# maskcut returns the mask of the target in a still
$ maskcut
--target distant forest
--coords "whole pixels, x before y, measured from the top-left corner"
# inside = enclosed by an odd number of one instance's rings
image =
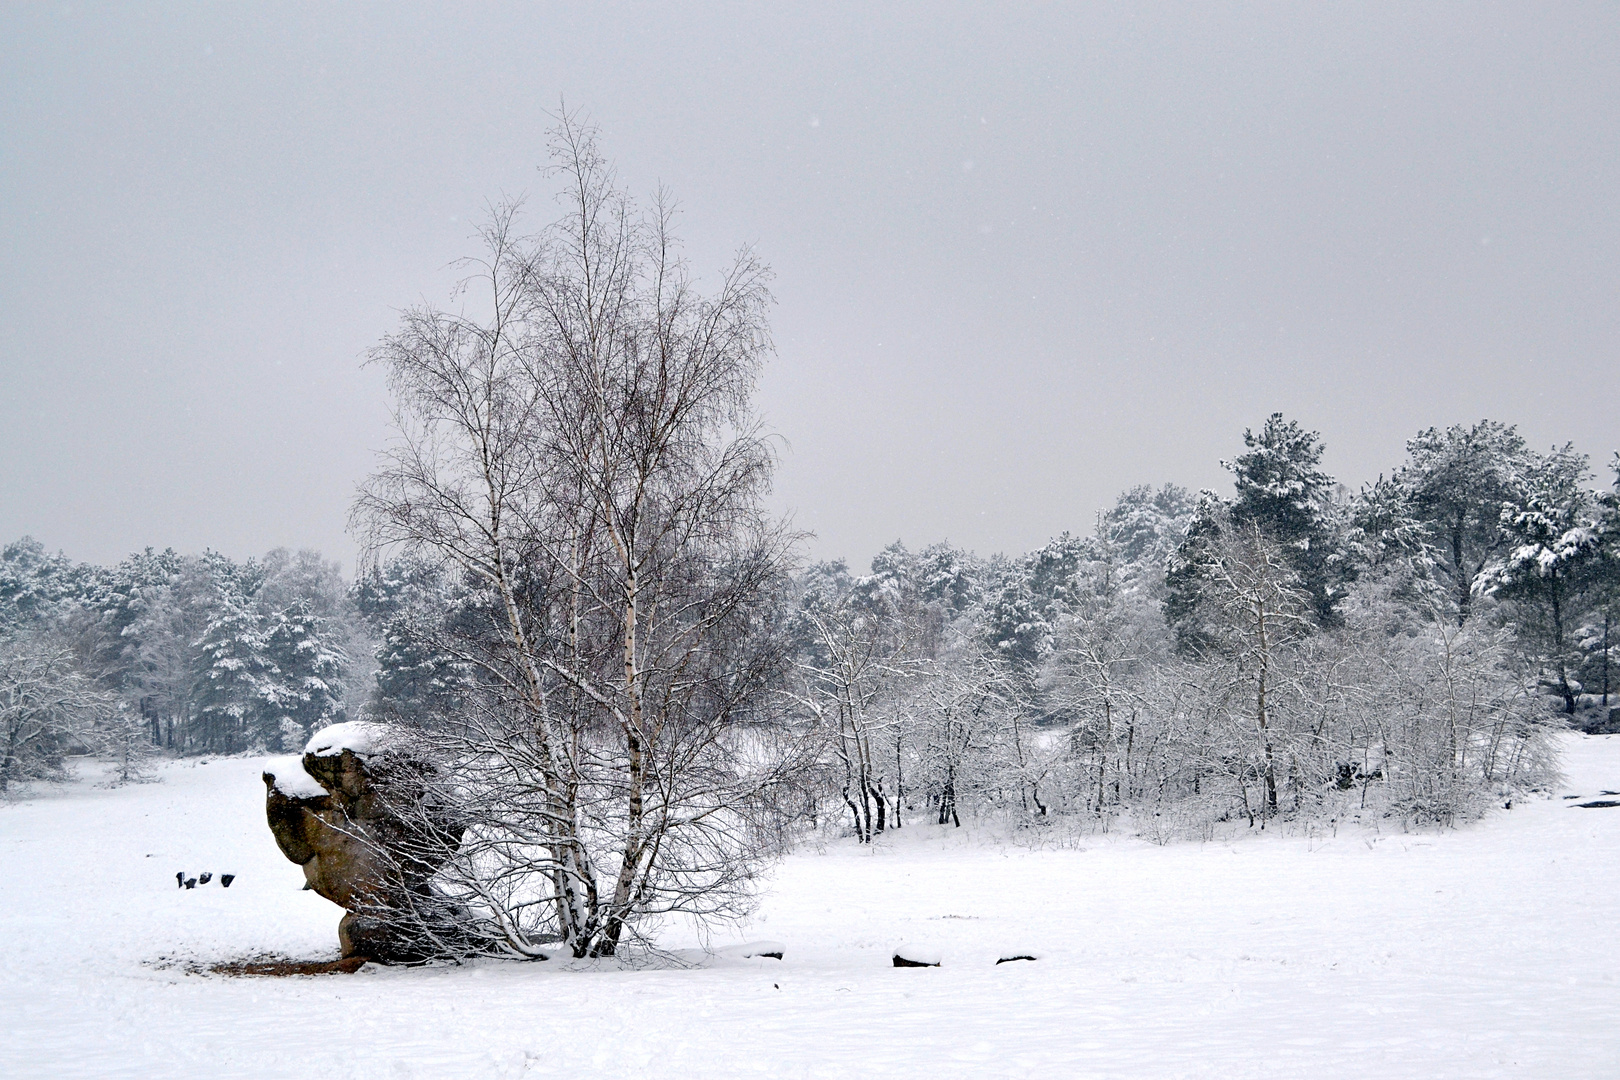
[[[1613,645],[1620,616],[1620,454],[1612,464],[1614,486],[1595,488],[1588,459],[1567,446],[1538,453],[1509,425],[1492,421],[1418,432],[1395,469],[1352,492],[1321,471],[1322,439],[1277,413],[1243,435],[1228,493],[1145,486],[1125,491],[1086,534],[1065,534],[1027,555],[982,557],[942,542],[914,550],[896,541],[859,574],[840,561],[802,565],[771,587],[771,603],[751,613],[777,641],[769,705],[756,709],[759,726],[823,732],[782,810],[799,821],[849,828],[863,840],[916,820],[956,824],[969,815],[1033,827],[1059,820],[1107,824],[1124,815],[1152,838],[1207,835],[1218,823],[1378,814],[1415,822],[1448,822],[1549,779],[1548,734],[1570,726],[1615,731]],[[441,561],[382,557],[349,581],[316,552],[275,550],[259,560],[147,550],[107,567],[76,563],[26,537],[0,551],[0,787],[59,776],[73,753],[112,754],[134,780],[152,755],[297,751],[316,729],[360,717],[426,728],[467,708],[482,679],[472,652],[490,620],[490,590]]]

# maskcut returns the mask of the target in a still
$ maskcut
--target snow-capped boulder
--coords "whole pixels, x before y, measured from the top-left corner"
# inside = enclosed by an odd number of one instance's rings
[[[362,955],[381,962],[408,962],[426,958],[421,946],[397,928],[400,920],[390,914],[410,905],[411,893],[423,891],[436,867],[424,865],[423,858],[434,846],[420,842],[430,829],[433,837],[459,837],[459,832],[439,815],[417,815],[430,765],[409,753],[405,743],[383,724],[346,723],[315,733],[302,757],[275,758],[265,771],[267,823],[287,859],[303,867],[308,887],[348,910],[338,929],[344,956]],[[410,857],[399,857],[408,848]]]
[[[939,967],[942,962],[942,955],[938,950],[915,945],[902,944],[894,950],[892,959],[894,967]]]
[[[714,952],[720,957],[743,959],[760,958],[783,959],[785,947],[780,941],[764,940],[722,947]]]
[[[310,799],[326,797],[327,791],[316,779],[304,770],[301,759],[295,755],[275,758],[268,762],[264,774],[267,783],[284,796],[294,799]]]
[[[363,758],[386,752],[389,747],[399,741],[397,731],[389,725],[366,721],[350,721],[329,726],[316,732],[306,744],[305,756],[328,757],[341,755],[345,750]]]

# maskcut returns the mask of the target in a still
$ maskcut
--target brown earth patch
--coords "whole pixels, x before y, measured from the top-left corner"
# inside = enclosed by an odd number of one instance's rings
[[[210,973],[231,976],[266,976],[270,977],[341,974],[353,974],[370,961],[365,956],[351,956],[332,961],[300,961],[282,957],[261,957],[216,963],[205,969]]]

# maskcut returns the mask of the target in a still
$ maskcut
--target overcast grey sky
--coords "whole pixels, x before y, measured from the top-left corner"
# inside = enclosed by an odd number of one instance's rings
[[[1143,482],[1220,486],[1243,429],[1279,409],[1325,435],[1328,468],[1353,485],[1399,463],[1404,440],[1422,427],[1490,417],[1516,422],[1536,446],[1572,440],[1601,466],[1620,442],[1620,209],[1620,6],[1592,5],[953,5],[907,6],[621,5],[8,5],[0,13],[0,542],[27,532],[77,558],[107,562],[146,545],[253,555],[277,545],[318,547],[352,566],[346,507],[388,433],[381,377],[358,363],[405,305],[444,294],[486,201],[527,190],[535,225],[552,215],[542,164],[544,131],[561,97],[592,115],[624,181],[640,193],[666,182],[685,208],[681,228],[698,270],[715,270],[748,241],[775,267],[777,357],[761,387],[760,407],[791,446],[777,485],[780,502],[820,536],[813,553],[861,564],[890,539],[1022,552],[1065,529],[1082,532],[1123,487]]]

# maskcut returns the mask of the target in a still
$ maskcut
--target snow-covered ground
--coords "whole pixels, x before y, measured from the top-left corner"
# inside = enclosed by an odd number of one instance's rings
[[[697,969],[569,971],[554,963],[504,963],[296,978],[238,978],[194,973],[201,965],[262,953],[334,959],[338,908],[300,888],[301,872],[278,853],[265,824],[259,760],[169,764],[159,783],[108,789],[83,781],[0,806],[0,1076],[453,1077],[565,1075],[579,1077],[879,1076],[884,1077],[1620,1077],[1620,809],[1580,809],[1560,795],[1620,791],[1620,736],[1566,736],[1564,788],[1460,831],[1280,837],[1157,847],[1123,836],[1084,841],[1081,849],[1031,851],[921,827],[864,850],[842,840],[790,858],[773,874],[756,921],[712,945],[767,938],[786,946],[784,960],[727,955]],[[940,968],[893,968],[899,944],[941,957]],[[176,888],[175,871],[215,873],[215,882],[190,891]],[[662,941],[673,948],[697,942],[690,929],[670,928]],[[1011,952],[1037,955],[1036,962],[994,963]]]

